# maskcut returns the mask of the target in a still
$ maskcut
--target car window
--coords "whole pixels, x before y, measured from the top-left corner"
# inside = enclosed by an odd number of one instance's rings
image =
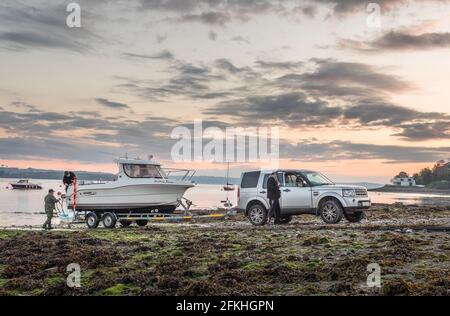
[[[252,172],[244,173],[241,183],[241,188],[256,188],[257,186],[261,171],[257,171],[256,172]]]
[[[265,174],[264,177],[263,184],[263,188],[266,189],[267,189],[267,184],[268,178],[272,175],[270,174]],[[283,184],[283,174],[280,172],[277,173],[278,181],[279,181],[282,186]]]
[[[304,186],[304,182],[302,178],[297,174],[293,173],[286,173],[285,176],[285,186],[288,187],[302,187]]]

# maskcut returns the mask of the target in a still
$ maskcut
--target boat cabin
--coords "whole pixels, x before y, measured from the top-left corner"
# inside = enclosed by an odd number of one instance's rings
[[[115,160],[118,165],[119,171],[118,178],[122,177],[123,175],[129,178],[153,178],[160,179],[167,178],[166,174],[159,163],[153,160],[130,159],[128,158],[120,158]]]

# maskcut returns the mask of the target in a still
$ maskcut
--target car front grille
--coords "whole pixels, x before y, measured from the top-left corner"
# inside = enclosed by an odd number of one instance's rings
[[[358,189],[354,190],[356,191],[356,196],[368,196],[368,193],[366,189]]]

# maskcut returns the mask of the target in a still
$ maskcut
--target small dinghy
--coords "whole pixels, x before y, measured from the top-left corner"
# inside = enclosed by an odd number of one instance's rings
[[[227,170],[226,185],[224,185],[222,189],[225,191],[234,191],[235,189],[235,188],[229,181],[229,161],[227,165]]]

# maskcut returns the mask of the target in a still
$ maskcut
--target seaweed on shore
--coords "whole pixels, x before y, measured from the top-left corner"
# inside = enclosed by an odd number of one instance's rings
[[[447,209],[407,212],[404,208],[383,206],[370,212],[367,220],[359,224],[326,225],[311,217],[298,217],[291,224],[266,227],[253,227],[242,217],[210,224],[155,224],[144,228],[132,227],[127,229],[51,232],[1,231],[0,236],[0,295],[260,295],[450,295],[450,235],[444,231],[399,229],[399,220],[413,228],[418,224],[425,226],[427,221],[434,225],[448,223],[449,213]],[[67,273],[66,268],[69,263],[78,263],[81,268],[81,288],[69,288],[66,283]],[[378,263],[381,268],[381,288],[369,288],[366,283],[369,263]]]

